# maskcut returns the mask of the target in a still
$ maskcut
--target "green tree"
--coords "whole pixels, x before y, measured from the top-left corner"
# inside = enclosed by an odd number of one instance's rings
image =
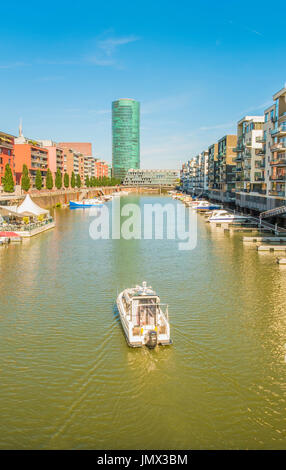
[[[77,174],[76,179],[76,185],[79,189],[81,186],[81,179],[79,174]]]
[[[10,165],[7,163],[5,167],[5,172],[3,180],[3,188],[5,192],[9,192],[10,193],[14,192],[14,183],[12,171]]]
[[[90,180],[88,175],[87,174],[85,181],[85,183],[86,187],[90,187]]]
[[[74,172],[72,170],[71,179],[71,187],[74,188],[75,188],[76,184],[76,180]]]
[[[55,179],[55,185],[57,189],[61,189],[62,187],[62,177],[61,173],[59,169],[57,169]]]
[[[64,176],[64,184],[65,188],[69,188],[69,177],[68,173],[65,173]]]
[[[29,175],[28,168],[26,164],[23,164],[22,172],[21,183],[21,187],[24,191],[28,191],[30,188],[31,184]]]
[[[38,190],[41,190],[43,185],[42,179],[42,175],[40,169],[38,169],[36,173],[35,184],[35,185]]]
[[[53,177],[50,169],[47,170],[46,179],[46,188],[50,190],[53,188]]]

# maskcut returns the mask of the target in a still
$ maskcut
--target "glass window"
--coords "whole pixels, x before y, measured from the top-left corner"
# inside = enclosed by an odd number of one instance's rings
[[[265,116],[265,122],[268,122],[269,114],[270,113],[266,113]]]

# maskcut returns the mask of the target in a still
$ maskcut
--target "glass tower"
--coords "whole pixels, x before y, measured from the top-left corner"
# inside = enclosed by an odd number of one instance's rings
[[[131,99],[120,99],[112,102],[112,159],[113,177],[123,180],[129,169],[140,169],[140,137],[139,133],[140,117],[140,105],[138,101]]]

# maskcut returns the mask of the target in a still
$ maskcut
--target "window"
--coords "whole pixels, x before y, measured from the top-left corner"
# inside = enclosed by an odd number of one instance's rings
[[[271,110],[270,116],[271,120],[273,119],[274,115],[274,110]]]
[[[266,113],[265,116],[265,122],[268,122],[269,114],[270,113]]]

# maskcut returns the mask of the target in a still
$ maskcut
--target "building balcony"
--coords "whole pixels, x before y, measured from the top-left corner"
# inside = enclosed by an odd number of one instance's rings
[[[233,152],[237,152],[236,153],[243,151],[244,147],[244,145],[242,144],[237,144],[237,146],[233,148]]]
[[[286,143],[282,142],[278,142],[280,143],[274,143],[271,147],[271,151],[273,152],[286,151]]]
[[[286,123],[283,123],[283,124],[279,126],[275,129],[271,130],[271,132],[270,132],[272,137],[277,136],[277,137],[280,136],[285,136],[286,134]]]
[[[266,142],[266,138],[263,136],[257,136],[259,137],[255,137],[257,138],[255,139],[257,143],[264,143]]]
[[[264,169],[265,167],[265,161],[259,162],[261,161],[256,161],[255,164],[255,169]]]
[[[282,197],[285,198],[285,189],[284,191],[270,190],[269,193],[269,195],[278,197]]]
[[[278,158],[272,161],[270,161],[270,165],[273,166],[286,166],[286,157],[280,157],[282,158]]]
[[[271,175],[270,178],[271,181],[282,182],[282,183],[286,182],[286,174],[284,173],[285,174]]]

